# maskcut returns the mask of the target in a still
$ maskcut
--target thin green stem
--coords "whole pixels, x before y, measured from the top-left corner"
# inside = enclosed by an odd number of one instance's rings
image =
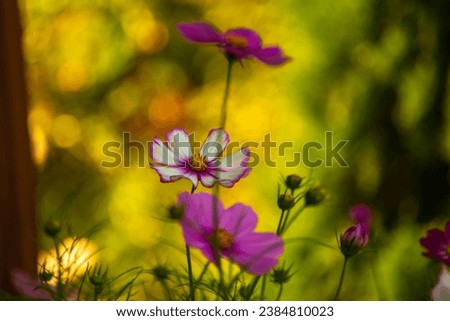
[[[61,254],[59,250],[58,241],[55,236],[54,238],[53,236],[53,242],[54,244],[57,261],[57,287],[58,299],[63,300],[65,299],[64,288],[64,286],[62,280],[62,259]]]
[[[276,234],[279,235],[280,235],[281,231],[282,231],[282,227],[284,219],[285,210],[282,210],[280,218],[277,229]]]
[[[256,287],[258,282],[261,277],[262,276],[259,276],[255,277],[251,285],[249,291],[248,289],[247,296],[243,299],[247,300],[251,300],[250,299]]]
[[[277,294],[276,301],[279,301],[281,297],[283,290],[283,284],[281,283],[279,287],[278,296]]]
[[[343,267],[341,273],[339,282],[334,299],[336,301],[338,299],[342,286],[344,280],[344,276],[347,264],[349,258],[346,255],[345,257]]]
[[[166,293],[167,297],[169,301],[173,301],[173,298],[171,293],[170,288],[169,288],[167,283],[166,280],[161,280],[161,283],[162,287]]]
[[[267,275],[264,275],[263,278],[261,288],[260,297],[260,301],[263,301],[264,299],[265,290],[266,286]]]
[[[220,122],[220,128],[225,129],[227,118],[227,105],[230,89],[231,77],[231,73],[233,64],[233,60],[232,59],[228,59],[228,63],[226,81],[225,89],[222,103],[221,107]]]
[[[189,297],[191,301],[194,301],[195,299],[195,289],[193,283],[193,279],[192,266],[191,259],[190,250],[189,246],[186,245],[186,254],[188,270],[189,282],[189,287],[190,293]]]

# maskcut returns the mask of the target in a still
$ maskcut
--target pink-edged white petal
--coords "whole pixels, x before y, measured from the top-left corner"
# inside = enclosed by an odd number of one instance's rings
[[[170,166],[175,166],[177,165],[174,159],[175,156],[172,150],[169,149],[159,138],[155,138],[150,144],[150,155],[153,161],[159,164]]]
[[[217,178],[212,174],[207,172],[202,172],[200,175],[200,180],[203,185],[204,186],[208,188],[213,187],[216,182],[217,182]]]
[[[220,164],[218,167],[216,176],[220,184],[226,187],[231,187],[238,181],[242,178],[246,177],[250,172],[251,168],[247,167],[250,158],[249,154],[249,150],[246,146],[239,151],[220,160]]]
[[[201,148],[200,154],[205,157],[208,162],[220,156],[228,144],[229,142],[229,135],[225,130],[220,128],[221,129],[211,129],[204,143]]]
[[[189,139],[189,135],[185,130],[181,129],[175,129],[168,132],[166,138],[168,144],[168,148],[173,152],[174,156],[174,161],[177,165],[181,165],[186,166],[189,159],[192,155],[192,150]]]
[[[198,176],[192,173],[187,169],[180,167],[171,167],[154,164],[151,164],[150,167],[156,170],[156,171],[160,177],[160,181],[164,183],[174,182],[182,178],[188,178],[196,188],[198,184]]]

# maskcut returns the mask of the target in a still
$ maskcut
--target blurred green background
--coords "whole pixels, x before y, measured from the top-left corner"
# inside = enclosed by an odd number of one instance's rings
[[[261,35],[265,44],[278,44],[293,61],[275,69],[253,61],[234,66],[227,129],[232,140],[240,142],[261,142],[267,132],[275,142],[293,141],[295,148],[281,156],[273,149],[272,158],[278,165],[274,168],[262,163],[232,189],[223,189],[221,195],[226,205],[242,202],[253,207],[259,216],[258,231],[275,231],[279,216],[276,200],[277,186],[283,176],[291,174],[308,175],[312,172],[305,165],[287,169],[285,162],[308,141],[324,141],[326,131],[333,131],[334,140],[350,140],[341,152],[350,167],[323,166],[313,170],[311,175],[327,188],[329,198],[319,206],[305,210],[286,238],[312,238],[336,247],[336,236],[352,224],[346,213],[353,204],[366,201],[374,210],[373,232],[368,251],[350,261],[341,299],[354,300],[427,300],[439,266],[424,258],[418,241],[430,227],[442,228],[449,215],[449,180],[450,140],[448,82],[449,69],[450,5],[448,1],[344,0],[213,1],[209,0],[58,0],[21,0],[30,103],[29,124],[35,162],[38,167],[38,215],[41,228],[49,219],[63,219],[72,234],[82,234],[101,223],[100,228],[91,236],[90,251],[99,250],[94,259],[108,265],[112,275],[136,266],[148,267],[166,262],[173,267],[184,266],[183,243],[179,226],[162,219],[179,192],[191,189],[187,179],[170,184],[160,184],[158,175],[148,167],[147,149],[139,157],[137,148],[131,148],[130,167],[103,168],[100,163],[112,160],[102,153],[102,146],[109,141],[121,141],[125,131],[145,146],[155,137],[163,138],[168,130],[179,127],[195,133],[198,141],[202,141],[210,129],[218,126],[220,104],[225,83],[226,61],[214,46],[197,46],[183,40],[174,26],[179,21],[207,20],[224,30],[236,27],[251,27]],[[308,241],[288,242],[282,261],[294,265],[295,275],[286,286],[282,300],[326,300],[333,297],[343,260],[340,253]],[[136,299],[162,298],[161,288],[149,278],[137,291]],[[41,259],[52,245],[42,232],[38,242],[42,250]],[[262,159],[264,154],[261,148],[255,149]],[[203,267],[195,261],[195,272]],[[202,262],[200,251],[193,254]]]

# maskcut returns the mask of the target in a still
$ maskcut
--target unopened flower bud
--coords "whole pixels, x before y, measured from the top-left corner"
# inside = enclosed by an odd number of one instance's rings
[[[316,186],[307,191],[305,195],[305,206],[311,206],[320,204],[326,197],[326,191],[324,187],[320,186]]]
[[[52,219],[47,222],[44,227],[44,230],[47,235],[51,237],[54,237],[60,232],[61,228],[60,222]]]
[[[89,279],[90,283],[96,287],[96,291],[101,292],[101,288],[102,289],[104,284],[106,281],[107,270],[106,268],[103,272],[102,270],[102,266],[101,266],[97,268],[97,264],[94,268],[92,273],[90,274],[89,275]]]
[[[180,220],[184,215],[184,212],[185,210],[183,205],[172,205],[168,210],[168,214],[170,219],[176,220]]]
[[[293,208],[295,204],[295,200],[293,196],[289,194],[281,194],[278,198],[278,207],[282,210],[289,210]]]
[[[42,270],[38,275],[39,280],[43,282],[47,282],[51,280],[53,277],[53,273],[47,270]]]
[[[281,285],[286,283],[291,279],[292,275],[290,271],[292,267],[286,268],[283,266],[284,267],[279,267],[274,269],[271,274],[271,281],[273,282]]]
[[[294,174],[286,177],[285,183],[287,187],[293,191],[299,188],[301,184],[303,179],[299,176]]]

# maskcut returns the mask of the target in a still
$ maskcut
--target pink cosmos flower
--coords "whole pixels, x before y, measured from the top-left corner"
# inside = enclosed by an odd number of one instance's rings
[[[261,275],[268,272],[277,265],[279,256],[283,253],[283,241],[274,233],[258,233],[254,231],[257,223],[257,217],[252,208],[239,203],[225,210],[219,199],[214,200],[215,196],[205,193],[191,194],[184,192],[179,195],[178,204],[183,206],[185,210],[184,216],[180,221],[185,241],[188,246],[198,248],[209,261],[216,263],[213,244],[215,232],[216,233],[220,249],[220,255],[236,263],[247,271],[255,275]],[[215,204],[219,224],[215,227],[213,221],[213,214]]]
[[[443,265],[438,281],[434,288],[433,288],[431,292],[431,296],[432,300],[437,301],[450,301],[450,270],[449,272],[447,266]]]
[[[162,142],[159,138],[155,138],[151,143],[150,147],[152,160],[156,163],[150,165],[150,167],[156,170],[160,177],[160,181],[165,183],[176,181],[182,178],[190,179],[196,189],[199,181],[206,187],[212,187],[216,182],[226,187],[231,187],[242,178],[247,176],[251,169],[247,167],[249,160],[249,149],[245,147],[227,157],[219,158],[229,141],[229,135],[224,129],[214,129],[210,131],[199,153],[193,153],[188,133],[182,129],[175,129],[166,134],[167,145]]]
[[[203,22],[193,22],[191,23],[181,23],[177,24],[177,28],[183,37],[191,42],[198,43],[215,44],[224,51],[227,56],[234,58],[240,61],[246,58],[253,57],[268,65],[274,66],[283,64],[291,59],[286,57],[278,46],[267,46],[263,47],[260,36],[253,30],[245,28],[230,29],[223,33],[210,24]]]
[[[345,256],[350,257],[356,254],[366,246],[368,242],[369,238],[371,215],[370,209],[367,205],[363,204],[358,204],[350,209],[350,217],[354,220],[355,224],[346,230],[340,237],[340,250]]]
[[[420,244],[428,251],[423,253],[423,255],[432,259],[438,260],[445,264],[446,266],[450,266],[450,220],[446,224],[444,231],[437,229],[432,229],[427,232],[427,236],[420,239]]]

